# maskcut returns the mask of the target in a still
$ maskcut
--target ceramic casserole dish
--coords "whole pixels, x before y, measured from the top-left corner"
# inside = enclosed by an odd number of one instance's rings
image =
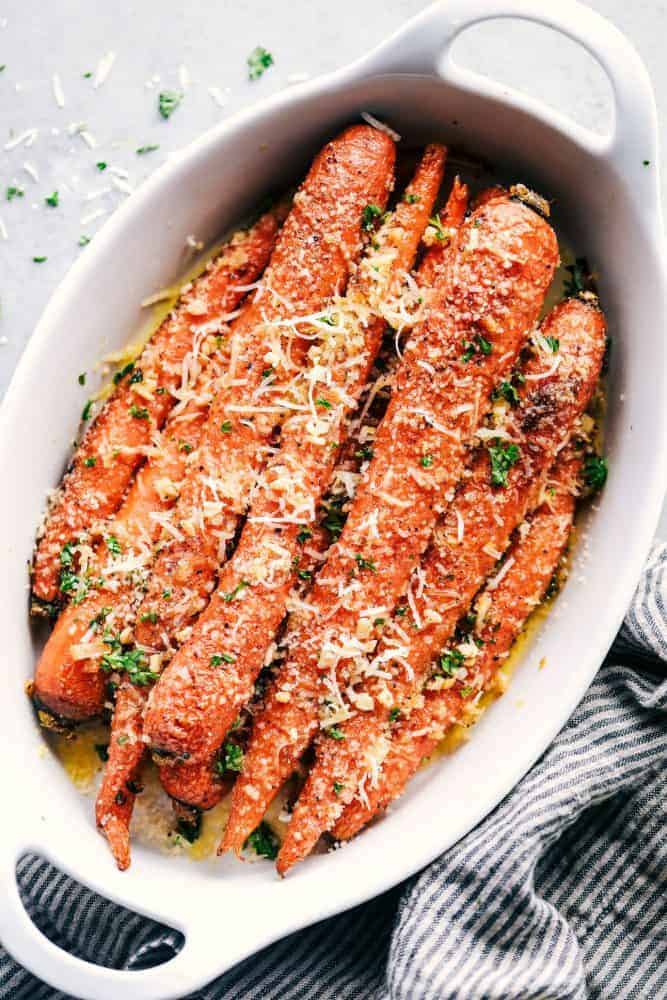
[[[184,996],[278,937],[372,897],[421,868],[464,835],[504,797],[548,745],[585,693],[621,622],[653,536],[665,488],[667,399],[665,262],[659,197],[655,106],[647,73],[629,42],[603,18],[572,0],[449,0],[429,7],[381,46],[347,68],[284,92],[224,122],[165,164],[114,216],[63,281],[29,343],[2,408],[0,423],[0,462],[6,482],[0,497],[0,549],[5,582],[0,621],[3,640],[5,820],[0,831],[0,938],[17,960],[64,993],[97,1000],[164,1000]],[[89,802],[75,788],[53,754],[38,752],[43,741],[22,684],[31,676],[37,649],[28,620],[26,567],[46,493],[58,482],[82,404],[75,373],[91,368],[102,352],[123,345],[139,325],[141,299],[172,282],[182,270],[182,248],[189,233],[210,243],[276,188],[302,176],[315,149],[365,110],[391,125],[409,146],[435,138],[460,145],[557,201],[557,226],[595,268],[614,343],[609,383],[606,446],[610,468],[608,484],[583,525],[587,538],[558,602],[515,674],[510,693],[487,712],[469,742],[449,761],[421,772],[389,814],[340,851],[312,856],[281,882],[269,864],[243,865],[230,858],[195,863],[135,845],[132,869],[120,874],[96,832]],[[616,110],[611,134],[600,137],[532,100],[461,68],[451,59],[451,43],[467,26],[496,17],[520,17],[550,26],[579,42],[596,58],[611,80]],[[140,971],[123,971],[94,966],[64,952],[41,935],[23,908],[16,884],[16,860],[34,851],[100,894],[182,931],[186,941],[178,955],[163,965]],[[536,669],[545,656],[551,669]]]

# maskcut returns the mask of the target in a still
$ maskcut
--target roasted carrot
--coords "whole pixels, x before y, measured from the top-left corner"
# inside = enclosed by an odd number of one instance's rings
[[[87,548],[79,547],[77,573],[67,567],[75,562],[68,546],[62,554],[67,557],[63,572],[69,574],[64,582],[72,592],[70,603],[62,611],[38,661],[32,693],[42,723],[48,726],[64,726],[101,714],[105,701],[105,675],[99,665],[115,663],[111,655],[134,618],[134,612],[143,592],[145,578],[153,559],[153,545],[160,531],[161,518],[174,503],[190,456],[196,448],[207,413],[213,386],[228,362],[228,348],[218,346],[217,335],[201,345],[193,387],[182,386],[187,397],[173,408],[161,433],[157,434],[147,462],[139,471],[122,506],[113,518],[99,526],[99,539],[91,538]]]
[[[263,809],[317,729],[321,677],[328,681],[325,724],[331,733],[348,711],[336,677],[349,657],[363,657],[374,648],[383,621],[397,601],[462,470],[466,446],[476,430],[492,385],[510,368],[541,307],[558,258],[555,236],[546,222],[521,203],[506,199],[490,202],[465,221],[457,233],[430,300],[425,319],[409,340],[389,407],[376,436],[373,459],[362,480],[339,541],[334,546],[290,634],[290,655],[253,738],[245,769],[233,793],[237,813],[223,846],[238,849],[251,829],[246,823]],[[273,733],[274,747],[261,754],[252,744],[266,748],[266,735]]]
[[[335,839],[349,839],[400,794],[425,759],[433,753],[447,731],[455,724],[474,720],[479,710],[477,704],[481,694],[498,685],[498,673],[531,614],[544,598],[568,542],[573,522],[582,456],[568,447],[561,454],[549,475],[547,499],[528,518],[506,554],[502,578],[490,582],[479,594],[473,606],[474,626],[466,641],[478,646],[479,652],[465,678],[446,675],[440,667],[410,708],[397,714],[391,727],[389,748],[376,781],[366,780],[362,791],[347,805],[332,831]],[[460,662],[461,653],[456,645],[445,649],[441,659],[448,666]]]
[[[250,491],[267,456],[272,433],[290,411],[292,392],[298,394],[302,366],[315,320],[334,294],[342,292],[360,249],[366,208],[384,209],[392,182],[396,147],[386,135],[366,126],[353,126],[326,145],[316,158],[285,223],[262,285],[251,306],[234,326],[238,346],[231,379],[218,391],[196,460],[173,513],[170,529],[174,537],[166,537],[139,613],[135,641],[154,650],[164,648],[166,636],[170,642],[179,644],[187,638],[189,628],[209,601],[218,568],[246,510]]]
[[[282,873],[309,851],[323,831],[330,829],[355,793],[364,774],[386,753],[388,728],[392,714],[401,710],[422,684],[433,658],[443,646],[477,590],[509,544],[511,533],[536,501],[549,467],[587,406],[599,375],[605,344],[605,321],[596,304],[572,298],[554,309],[534,338],[535,352],[523,368],[523,383],[518,389],[505,380],[499,388],[503,399],[504,424],[480,432],[488,442],[479,452],[435,534],[430,549],[411,579],[401,607],[403,614],[392,619],[375,654],[336,674],[340,689],[356,692],[339,727],[343,738],[335,746],[325,737],[317,741],[317,758],[299,798],[277,865]]]
[[[404,296],[397,296],[413,261],[441,184],[445,158],[444,147],[428,147],[403,200],[375,234],[373,248],[362,261],[347,296],[332,307],[319,340],[310,348],[300,393],[294,400],[296,412],[283,423],[280,449],[261,476],[247,520],[233,556],[222,569],[216,593],[194,627],[192,638],[180,648],[151,694],[144,727],[153,747],[190,763],[212,759],[242,705],[248,700],[268,649],[283,618],[289,593],[299,574],[299,537],[304,529],[310,530],[346,435],[347,420],[356,407],[378,351],[386,323],[383,315],[395,300],[394,312],[410,317]],[[413,313],[419,291],[415,285],[410,301]]]
[[[176,401],[175,391],[180,383],[184,364],[191,353],[204,323],[224,322],[226,316],[234,312],[244,295],[242,285],[254,282],[265,267],[285,212],[285,205],[281,204],[265,214],[249,230],[236,233],[202,275],[185,288],[175,309],[155,333],[134,364],[123,369],[115,391],[84,435],[47,517],[34,557],[32,588],[36,602],[53,602],[63,597],[60,587],[60,555],[65,545],[75,543],[92,524],[110,517],[119,507],[133,474],[145,457],[144,450]]]

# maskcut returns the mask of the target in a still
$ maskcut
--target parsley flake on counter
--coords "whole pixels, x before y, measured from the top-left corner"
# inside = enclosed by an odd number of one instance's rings
[[[47,256],[34,256],[33,258],[33,262],[38,263],[42,263],[47,261]]]
[[[277,856],[279,847],[279,843],[278,839],[266,822],[262,821],[258,827],[248,836],[244,846],[246,849],[251,848],[258,855],[273,861]]]
[[[11,201],[15,198],[20,198],[24,197],[24,190],[18,186],[12,185],[7,187],[6,192],[6,200]]]
[[[159,149],[159,144],[148,144],[137,148],[135,153],[138,155],[145,155],[150,153]]]
[[[78,384],[82,386],[84,386],[86,381],[86,374],[87,373],[83,372],[78,375]]]
[[[597,492],[602,489],[606,481],[608,474],[608,466],[607,461],[603,456],[591,455],[584,460],[583,475],[587,487],[593,492]]]
[[[78,245],[82,247],[88,245],[91,241],[91,237],[90,237],[86,235],[81,235],[78,241]]]
[[[519,461],[520,455],[520,451],[517,445],[512,443],[502,442],[496,439],[496,444],[488,446],[487,450],[489,454],[491,466],[491,485],[505,488],[508,484],[508,474],[512,467]]]
[[[268,68],[274,64],[274,60],[272,54],[262,46],[257,46],[247,57],[248,74],[250,80],[255,80],[260,78]]]
[[[167,90],[159,93],[158,102],[158,107],[159,113],[163,119],[168,120],[176,109],[178,108],[184,96],[182,92]]]
[[[96,164],[97,169],[102,172],[106,170],[107,168],[107,163],[104,161],[98,161]]]
[[[91,412],[92,410],[93,402],[92,400],[88,400],[85,405],[82,411],[81,418],[82,421],[87,421],[90,417]]]
[[[57,190],[48,196],[44,200],[46,205],[54,208],[59,205],[59,194]]]

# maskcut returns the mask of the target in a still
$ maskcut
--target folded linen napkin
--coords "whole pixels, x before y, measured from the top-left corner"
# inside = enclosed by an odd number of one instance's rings
[[[281,941],[244,962],[194,996],[199,1000],[500,1000],[582,1000],[586,998],[666,998],[667,992],[667,545],[655,545],[618,638],[583,702],[549,749],[507,798],[472,832],[419,875],[373,901]],[[117,968],[137,968],[173,954],[177,934],[102,899],[37,858],[27,857],[20,865],[23,900],[36,923],[52,940],[83,958]],[[0,949],[0,1000],[61,1000],[65,995],[38,981]]]

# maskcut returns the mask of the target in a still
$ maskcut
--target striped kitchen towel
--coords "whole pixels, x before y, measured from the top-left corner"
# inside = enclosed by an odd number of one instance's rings
[[[655,546],[624,624],[608,658],[572,719],[532,770],[485,821],[418,876],[372,902],[286,939],[249,959],[196,995],[198,1000],[446,1000],[498,999],[667,998],[667,545]],[[174,948],[174,933],[99,898],[36,858],[26,858],[20,871],[24,900],[36,923],[49,937],[76,954],[107,966],[131,968],[169,956]],[[0,999],[52,1000],[63,997],[16,965],[0,951]]]

